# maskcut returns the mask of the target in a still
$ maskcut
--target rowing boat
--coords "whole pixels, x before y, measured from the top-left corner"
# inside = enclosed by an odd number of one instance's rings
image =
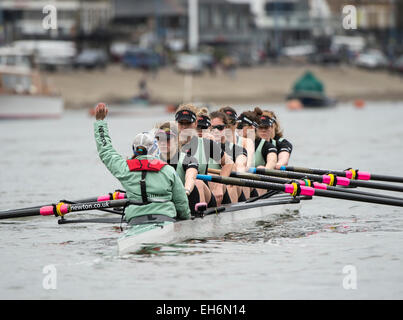
[[[123,255],[131,253],[135,253],[145,247],[150,246],[178,243],[191,239],[196,239],[221,236],[226,233],[243,230],[241,229],[252,226],[258,221],[266,219],[277,214],[287,214],[294,215],[298,213],[301,205],[299,197],[292,197],[288,195],[282,194],[273,196],[268,199],[264,199],[249,203],[239,203],[227,205],[217,208],[207,209],[201,217],[195,217],[191,220],[154,222],[137,224],[128,224],[124,233],[118,240],[118,249],[119,255]]]
[[[144,247],[155,247],[182,242],[189,239],[196,239],[214,237],[219,237],[231,232],[241,232],[258,221],[267,220],[270,216],[275,219],[281,214],[294,215],[299,212],[301,200],[310,199],[317,196],[321,197],[403,207],[403,199],[393,196],[357,191],[352,192],[347,189],[330,188],[322,182],[327,175],[321,176],[313,174],[304,174],[304,180],[287,180],[291,179],[299,179],[298,172],[286,171],[287,175],[286,180],[277,178],[274,183],[270,175],[272,171],[265,169],[251,168],[253,172],[257,172],[262,174],[231,172],[231,177],[211,175],[197,175],[197,179],[216,183],[261,189],[270,191],[258,197],[249,199],[245,202],[226,205],[216,208],[201,208],[199,203],[195,217],[189,220],[177,221],[167,215],[155,213],[136,216],[128,222],[124,232],[118,239],[118,253],[122,255],[130,253],[136,253]],[[120,189],[106,195],[73,201],[63,200],[56,204],[0,211],[0,220],[13,218],[56,215],[59,224],[74,223],[124,223],[124,209],[131,205],[140,206],[144,203],[128,199]],[[340,182],[352,181],[358,186],[384,190],[403,191],[398,185],[366,183],[331,174],[334,179],[331,186]],[[120,218],[106,218],[64,219],[67,213],[97,210],[119,215]],[[403,177],[379,175],[373,174],[374,180],[399,182],[403,181]],[[371,174],[367,173],[360,178],[371,178]],[[314,181],[319,177],[322,183],[318,184]],[[307,168],[300,168],[306,171],[315,170]],[[345,186],[350,184],[341,184]]]

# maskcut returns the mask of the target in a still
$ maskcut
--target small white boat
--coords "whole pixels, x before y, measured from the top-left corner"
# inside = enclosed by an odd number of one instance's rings
[[[253,226],[257,221],[266,219],[277,214],[297,214],[301,206],[299,198],[294,198],[288,195],[283,194],[274,196],[269,199],[261,200],[249,203],[238,203],[221,207],[217,210],[207,208],[205,217],[175,222],[167,221],[129,225],[123,235],[118,240],[118,249],[119,255],[123,255],[137,252],[145,247],[177,243],[190,239],[197,239],[211,237],[221,236],[226,233],[238,231],[249,226]]]
[[[0,51],[0,119],[55,118],[61,117],[64,107],[62,96],[52,93],[44,78],[37,69],[32,68],[31,59],[28,54],[8,48],[3,48]]]

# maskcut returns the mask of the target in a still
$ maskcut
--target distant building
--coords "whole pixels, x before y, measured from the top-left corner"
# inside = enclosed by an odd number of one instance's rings
[[[333,0],[329,1],[329,5],[335,15],[340,17],[340,26],[341,26],[343,7],[351,4],[357,8],[358,28],[364,30],[380,30],[395,27],[396,23],[395,8],[395,4],[399,1],[391,0]]]
[[[313,24],[310,18],[310,9],[308,0],[257,0],[251,2],[255,16],[255,23],[257,27],[265,32],[268,42],[268,50],[278,52],[283,46],[298,44],[302,42],[310,41],[312,34],[312,30]]]
[[[250,43],[251,37],[254,37],[253,18],[249,4],[239,3],[235,3],[230,1],[220,0],[199,0],[199,24],[200,42],[203,44],[215,44],[219,43],[238,44],[242,43],[246,44]]]
[[[156,43],[164,43],[169,40],[180,39],[187,43],[188,37],[188,0],[113,0],[113,7],[114,15],[112,28],[123,36],[132,40],[149,44]],[[255,37],[256,30],[253,26],[253,16],[248,3],[238,3],[228,0],[198,0],[198,23],[199,45],[223,46],[232,47],[250,47],[251,43]]]
[[[326,0],[236,0],[250,3],[254,17],[254,22],[257,28],[265,34],[267,42],[267,49],[274,54],[277,54],[283,47],[304,44],[310,44],[318,37],[328,36],[333,33],[335,28],[334,24],[335,22],[331,11]]]
[[[79,34],[84,35],[90,34],[101,27],[105,27],[111,16],[111,10],[110,1],[106,0],[51,0],[40,0],[36,1],[26,0],[4,0],[0,2],[0,41],[6,42],[10,42],[21,39],[34,38],[72,39]],[[43,9],[48,5],[53,5],[57,11],[57,29],[53,30],[48,30],[44,28],[42,23],[47,14]]]
[[[181,39],[186,37],[186,21],[187,13],[186,9],[183,5],[181,0],[172,0],[168,1],[162,0],[112,0],[113,15],[110,27],[113,32],[124,41],[135,42],[141,42],[142,45],[147,47],[155,45],[165,38],[177,38]]]
[[[334,15],[338,20],[338,31],[348,34],[363,35],[369,38],[373,45],[388,46],[391,42],[400,43],[402,42],[402,29],[403,25],[402,21],[403,5],[401,0],[332,0],[328,2]],[[354,5],[357,11],[357,30],[343,30],[342,24],[343,14],[343,8],[348,5]]]

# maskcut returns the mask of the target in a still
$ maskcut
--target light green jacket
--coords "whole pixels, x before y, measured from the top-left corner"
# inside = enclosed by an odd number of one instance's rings
[[[126,221],[130,221],[133,217],[150,214],[162,214],[173,218],[186,219],[190,219],[190,211],[188,201],[183,184],[173,167],[166,165],[158,172],[148,171],[146,177],[146,187],[148,199],[152,202],[152,199],[167,200],[163,203],[152,203],[145,205],[131,205],[125,209],[125,214]],[[140,202],[142,201],[140,185],[141,175],[141,171],[130,171],[126,161],[123,157],[116,152],[112,145],[106,121],[99,120],[94,123],[94,131],[97,148],[100,158],[112,175],[118,179],[126,192],[128,199]],[[138,159],[156,159],[151,156],[139,156]]]

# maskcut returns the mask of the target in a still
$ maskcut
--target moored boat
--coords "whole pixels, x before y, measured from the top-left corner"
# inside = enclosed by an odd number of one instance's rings
[[[337,101],[328,97],[325,95],[321,93],[312,92],[308,91],[299,91],[301,92],[296,92],[292,93],[287,96],[287,100],[299,100],[303,107],[319,108],[322,107],[331,107],[336,105]]]
[[[31,63],[32,59],[29,54],[9,48],[0,50],[0,119],[57,118],[61,116],[63,112],[64,105],[62,97],[52,92],[38,69],[34,68]]]
[[[337,101],[328,97],[325,93],[325,89],[323,84],[311,71],[307,71],[303,76],[296,81],[294,85],[291,93],[287,95],[286,100],[289,101],[298,101],[302,107],[309,108],[311,107],[314,108],[328,107],[336,105]]]

